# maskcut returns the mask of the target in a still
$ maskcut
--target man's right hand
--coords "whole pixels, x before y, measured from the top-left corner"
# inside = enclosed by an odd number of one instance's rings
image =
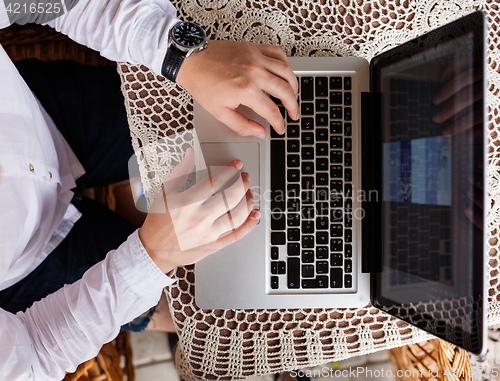
[[[167,274],[176,267],[194,263],[243,237],[255,227],[260,217],[260,211],[253,209],[253,194],[249,187],[249,178],[247,173],[238,173],[242,166],[241,160],[234,160],[219,169],[210,176],[203,179],[189,189],[183,190],[194,165],[193,149],[188,149],[184,159],[175,169],[154,203],[144,223],[139,232],[139,236],[147,252],[162,271]],[[226,184],[236,177],[236,179],[228,188]]]

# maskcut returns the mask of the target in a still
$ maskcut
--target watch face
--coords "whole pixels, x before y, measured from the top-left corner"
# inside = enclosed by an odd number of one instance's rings
[[[171,34],[174,41],[184,47],[189,48],[195,48],[200,46],[204,44],[206,39],[205,33],[198,25],[188,22],[181,22],[173,26]]]

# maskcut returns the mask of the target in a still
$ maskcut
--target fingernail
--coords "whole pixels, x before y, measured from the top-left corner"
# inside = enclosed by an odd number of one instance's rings
[[[241,170],[243,166],[243,164],[241,160],[235,160],[235,165],[238,170]]]
[[[260,219],[261,215],[261,214],[260,210],[255,210],[251,213],[253,214],[253,218],[258,219]]]
[[[254,136],[258,138],[263,139],[267,136],[266,135],[264,132],[260,131],[254,134]]]
[[[246,172],[242,172],[242,175],[244,175],[246,179],[250,181],[250,174]]]

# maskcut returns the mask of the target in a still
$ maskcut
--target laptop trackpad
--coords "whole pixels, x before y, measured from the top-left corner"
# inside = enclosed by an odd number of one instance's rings
[[[241,160],[243,164],[242,172],[246,172],[250,174],[250,187],[254,192],[254,208],[260,208],[260,148],[259,143],[255,142],[247,143],[225,143],[201,143],[201,149],[203,156],[199,162],[199,170],[203,165],[203,157],[206,166],[212,174],[218,167],[222,166],[235,159]]]

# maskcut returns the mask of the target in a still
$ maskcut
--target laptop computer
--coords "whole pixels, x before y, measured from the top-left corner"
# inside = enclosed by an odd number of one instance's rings
[[[214,118],[197,103],[193,109],[196,138],[195,161],[199,178],[236,158],[244,161],[243,171],[250,173],[257,206],[263,213],[257,228],[240,241],[200,261],[195,267],[195,301],[200,308],[226,309],[362,307],[369,304],[476,354],[484,353],[486,343],[485,252],[484,213],[487,136],[485,129],[485,27],[483,13],[476,12],[381,54],[369,62],[360,57],[290,57],[290,64],[298,78],[301,119],[297,122],[287,117],[285,108],[279,105],[287,124],[283,137],[270,130],[266,140],[239,136]],[[268,123],[250,110],[242,108],[243,113],[269,128]]]

